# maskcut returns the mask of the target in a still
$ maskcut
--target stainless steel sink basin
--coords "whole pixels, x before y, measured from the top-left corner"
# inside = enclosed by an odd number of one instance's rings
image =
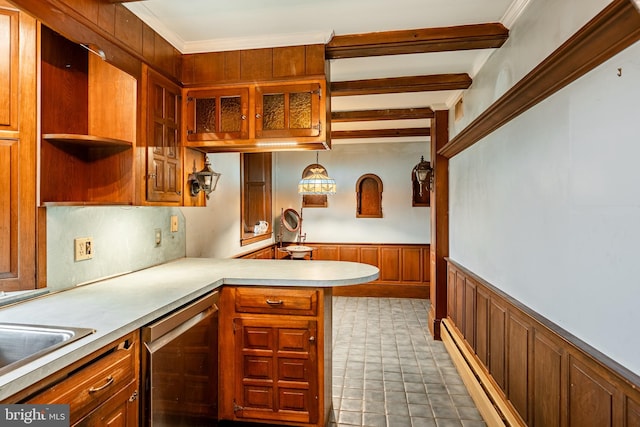
[[[94,329],[20,324],[0,323],[0,375],[17,368],[74,341],[93,333]]]

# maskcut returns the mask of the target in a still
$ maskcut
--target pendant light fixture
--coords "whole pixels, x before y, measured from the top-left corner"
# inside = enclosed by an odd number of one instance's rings
[[[298,193],[304,195],[335,194],[336,192],[336,185],[335,180],[326,175],[326,170],[320,167],[315,167],[311,169],[311,174],[301,179],[298,185]],[[318,163],[318,152],[316,152],[316,166]]]

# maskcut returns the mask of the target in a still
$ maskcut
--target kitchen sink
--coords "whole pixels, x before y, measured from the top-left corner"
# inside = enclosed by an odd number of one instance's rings
[[[5,323],[0,323],[0,375],[4,374],[51,352],[63,346],[95,332],[93,329],[85,328],[66,327]]]

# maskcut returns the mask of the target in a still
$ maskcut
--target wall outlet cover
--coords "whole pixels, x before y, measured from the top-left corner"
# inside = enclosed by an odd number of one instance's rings
[[[90,237],[86,237],[82,238],[78,238],[74,239],[74,257],[75,261],[80,261],[85,260],[92,259],[94,251],[93,248],[93,239]]]

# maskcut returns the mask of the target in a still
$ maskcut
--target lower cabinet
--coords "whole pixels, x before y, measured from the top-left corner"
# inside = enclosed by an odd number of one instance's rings
[[[47,378],[24,391],[4,403],[59,404],[70,404],[70,426],[123,426],[127,427],[138,426],[138,383],[139,345],[138,332],[128,335]]]
[[[220,419],[239,421],[251,421],[284,425],[325,426],[331,409],[331,289],[276,287],[256,287],[224,286],[221,298],[221,341],[220,366],[225,368],[220,370]]]

